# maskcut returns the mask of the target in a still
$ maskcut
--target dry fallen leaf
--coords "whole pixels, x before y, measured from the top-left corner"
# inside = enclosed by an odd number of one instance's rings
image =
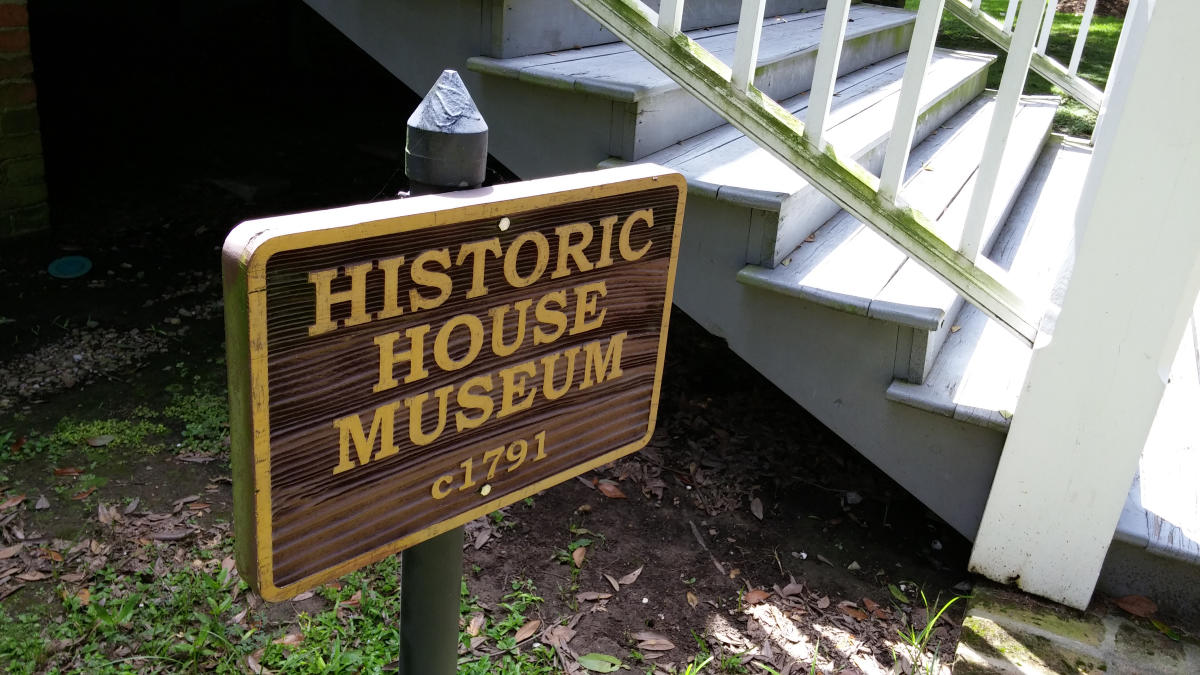
[[[261,648],[247,656],[247,666],[249,671],[255,675],[266,675],[267,671],[260,665],[260,661],[266,648]]]
[[[79,600],[81,605],[86,606],[90,604],[90,590],[85,588],[80,590],[76,595]]]
[[[466,632],[473,637],[478,636],[484,623],[484,618],[482,614],[473,614],[466,628]]]
[[[81,470],[75,467],[63,467],[54,469],[54,476],[77,476],[82,474]]]
[[[760,603],[766,600],[770,596],[770,592],[760,589],[755,589],[748,592],[744,597],[745,602],[751,605]]]
[[[578,546],[572,553],[572,560],[577,568],[581,567],[587,552],[587,546]]]
[[[638,640],[638,649],[650,651],[668,651],[676,647],[665,635],[651,631],[640,631],[633,634],[634,639]]]
[[[614,482],[606,480],[600,480],[596,486],[606,497],[614,499],[623,499],[627,497]]]
[[[1158,608],[1154,601],[1144,596],[1136,595],[1130,595],[1119,598],[1115,601],[1117,605],[1129,613],[1142,618],[1148,618],[1156,613]]]
[[[304,639],[303,635],[295,633],[290,633],[282,637],[272,641],[271,643],[286,646],[293,646],[301,644]]]
[[[862,600],[863,605],[866,611],[873,613],[879,608],[879,604],[868,597],[864,597]]]
[[[567,626],[557,625],[547,631],[543,637],[546,643],[557,648],[563,648],[575,636],[576,631]]]
[[[644,566],[639,566],[638,568],[622,577],[618,580],[621,586],[626,586],[634,583],[640,575]]]
[[[18,505],[25,500],[25,495],[23,494],[11,496],[0,504],[0,510],[4,510]]]
[[[103,447],[111,443],[116,438],[112,435],[108,434],[87,438],[86,441],[87,444],[92,447]]]
[[[302,593],[298,594],[292,598],[292,601],[299,602],[307,600],[313,597],[314,593],[311,591],[307,591]]]
[[[691,591],[687,591],[686,596],[687,601],[690,606],[694,608],[698,605],[699,599],[697,595]]]
[[[787,597],[800,595],[804,590],[804,584],[794,582],[786,585],[779,591],[780,595]]]
[[[48,499],[43,495],[41,495],[35,504],[35,510],[44,510],[50,508],[50,503]]]
[[[361,590],[354,593],[349,599],[340,603],[342,607],[351,608],[359,607],[361,603]]]
[[[515,642],[518,644],[532,637],[540,626],[541,621],[536,619],[528,622],[518,630],[514,637]]]
[[[580,601],[595,601],[608,599],[612,597],[611,593],[589,591],[585,591],[577,594],[576,598]]]
[[[52,575],[34,570],[29,570],[16,576],[16,578],[21,580],[30,582],[43,580],[48,578]]]
[[[602,575],[610,584],[614,589],[614,591],[619,591],[621,586],[620,582],[610,575],[606,573]]]
[[[37,550],[37,554],[42,557],[49,559],[55,562],[62,562],[64,559],[60,552],[47,548],[41,548]]]
[[[868,619],[868,614],[861,610],[848,605],[841,605],[840,610],[845,614],[860,621]]]
[[[12,558],[16,556],[23,548],[23,544],[19,543],[4,548],[0,548],[0,560]]]
[[[85,499],[89,496],[97,489],[93,486],[75,494],[70,498],[73,500],[81,500]]]
[[[949,328],[951,333],[957,333],[960,329],[961,331],[961,325],[953,325]]]
[[[829,607],[831,602],[828,596],[823,596],[817,601],[816,606],[820,609],[824,609]]]
[[[757,496],[750,501],[750,508],[751,512],[757,519],[762,520],[763,518],[763,506],[761,501]]]

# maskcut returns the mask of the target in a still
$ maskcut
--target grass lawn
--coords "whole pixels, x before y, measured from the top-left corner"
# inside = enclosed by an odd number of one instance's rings
[[[1104,89],[1123,23],[1120,17],[1094,15],[1079,70],[1079,75],[1100,89]],[[1055,119],[1055,131],[1076,136],[1090,136],[1095,123],[1096,114],[1070,97],[1031,70],[1025,89],[1026,94],[1056,94],[1064,98]],[[1003,70],[1005,53],[946,11],[943,16],[937,45],[941,47],[998,54],[999,59],[989,72],[988,88],[998,88]],[[1081,15],[1058,13],[1055,18],[1046,53],[1064,64],[1069,63],[1081,20]],[[999,20],[1003,20],[1008,0],[983,0],[982,9]],[[921,0],[907,0],[906,8],[915,11]]]

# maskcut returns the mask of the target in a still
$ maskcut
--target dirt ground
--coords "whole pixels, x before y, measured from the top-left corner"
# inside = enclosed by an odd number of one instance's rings
[[[496,604],[515,580],[531,579],[545,601],[538,612],[548,626],[565,619],[575,632],[565,645],[575,653],[628,654],[639,631],[655,631],[676,648],[641,652],[667,669],[689,659],[703,639],[712,651],[739,659],[755,656],[785,672],[815,662],[830,672],[889,672],[901,628],[924,625],[918,591],[942,602],[964,590],[966,543],[680,312],[673,316],[658,430],[649,449],[467,526],[466,583],[485,608]],[[19,435],[52,428],[60,418],[129,417],[140,406],[160,405],[166,385],[181,377],[219,383],[223,377],[222,326],[215,256],[194,266],[172,255],[140,256],[138,250],[210,251],[233,219],[211,221],[200,234],[215,194],[186,205],[182,241],[160,233],[175,229],[132,230],[112,242],[89,277],[66,283],[38,274],[48,252],[37,248],[4,260],[4,296],[18,300],[2,329],[5,409],[0,415],[0,429],[16,429]],[[98,477],[93,493],[74,483],[79,478],[39,458],[8,464],[4,472],[6,494],[23,493],[29,502],[0,514],[5,546],[21,543],[66,555],[61,565],[29,554],[0,562],[5,608],[13,610],[52,598],[51,590],[63,579],[85,583],[98,558],[76,550],[82,541],[104,562],[122,561],[129,569],[156,562],[130,542],[158,541],[168,552],[175,541],[228,544],[231,492],[226,455],[186,456],[167,448],[150,455],[112,452],[113,460],[92,470]],[[319,597],[272,608],[277,625],[286,626],[300,610],[320,608]],[[946,614],[933,641],[952,651],[960,607]],[[105,505],[134,504],[116,526],[105,522]],[[589,540],[577,575],[567,551],[583,539]],[[93,210],[94,223],[126,214]],[[131,340],[153,326],[154,341]],[[30,502],[49,496],[47,509],[30,508]],[[596,488],[603,479],[618,489],[607,494]],[[900,590],[910,602],[898,603],[889,585]],[[617,581],[640,570],[628,584]]]

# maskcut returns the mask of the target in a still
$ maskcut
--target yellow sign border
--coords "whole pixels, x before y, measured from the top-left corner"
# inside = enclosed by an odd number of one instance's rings
[[[638,164],[600,171],[499,185],[474,190],[368,204],[244,222],[228,235],[223,249],[226,315],[227,365],[229,375],[235,504],[234,523],[239,571],[266,600],[277,603],[433,537],[644,447],[654,433],[687,187],[683,175],[654,164]],[[672,185],[679,189],[647,430],[643,438],[403,538],[281,587],[274,585],[271,515],[269,392],[267,384],[266,263],[275,253],[358,239],[443,226],[657,188]]]

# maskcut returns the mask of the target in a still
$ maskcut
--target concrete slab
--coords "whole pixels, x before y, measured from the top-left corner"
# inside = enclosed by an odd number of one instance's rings
[[[983,673],[1018,673],[1096,675],[1107,673],[1175,674],[1200,672],[1200,643],[1190,638],[1173,639],[1150,625],[1128,616],[1076,611],[1017,592],[986,586],[976,586],[963,625],[953,670],[956,675]]]

